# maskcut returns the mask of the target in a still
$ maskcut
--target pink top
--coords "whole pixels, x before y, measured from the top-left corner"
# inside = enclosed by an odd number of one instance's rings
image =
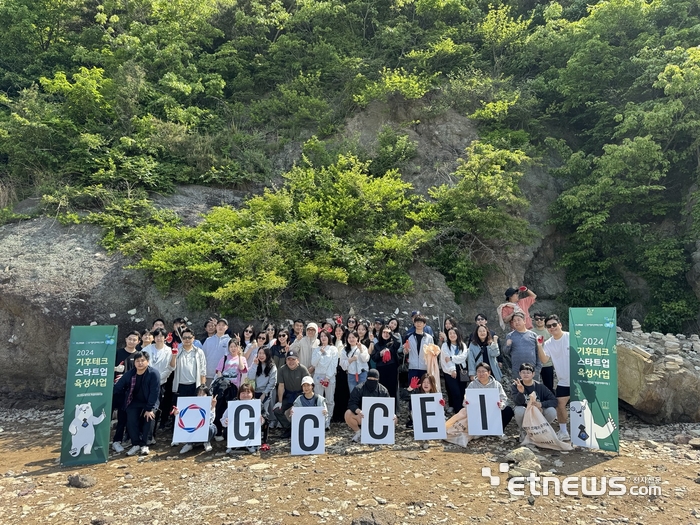
[[[529,312],[529,307],[535,303],[536,297],[528,296],[516,302],[518,307],[522,310],[525,316],[525,322],[527,330],[532,329],[533,325]],[[512,306],[504,305],[501,310],[501,316],[504,320],[510,318],[514,312],[514,308]],[[511,320],[510,324],[512,329],[514,329]]]
[[[232,356],[228,354],[219,361],[215,372],[221,372],[223,376],[233,379],[233,383],[237,386],[240,386],[242,378],[247,374],[247,362],[244,356]],[[243,363],[243,368],[239,368],[239,363]]]

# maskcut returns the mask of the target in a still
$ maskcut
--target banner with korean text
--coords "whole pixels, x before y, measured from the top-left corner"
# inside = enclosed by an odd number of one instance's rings
[[[616,340],[616,308],[594,308],[569,308],[570,349],[570,419],[572,444],[584,447],[619,452],[618,376]]]
[[[72,326],[68,354],[67,375],[60,463],[65,466],[92,464],[106,462],[109,455],[109,438],[116,348],[117,326]]]

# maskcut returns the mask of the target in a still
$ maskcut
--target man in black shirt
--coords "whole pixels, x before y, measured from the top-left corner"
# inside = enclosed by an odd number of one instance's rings
[[[361,432],[360,428],[364,415],[361,409],[363,397],[390,397],[388,390],[379,383],[379,372],[375,369],[370,369],[367,374],[367,380],[363,383],[358,384],[350,394],[350,398],[345,416],[345,420],[348,425],[355,433],[352,440],[356,442],[360,441]],[[397,423],[397,416],[394,414],[394,423]]]

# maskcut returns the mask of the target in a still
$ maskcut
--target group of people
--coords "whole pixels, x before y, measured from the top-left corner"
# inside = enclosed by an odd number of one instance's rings
[[[209,441],[201,445],[211,451],[211,440],[224,441],[227,430],[227,401],[237,399],[261,399],[263,449],[268,449],[268,429],[278,427],[284,439],[291,435],[291,419],[295,406],[322,406],[327,430],[333,421],[344,421],[355,433],[352,439],[359,440],[362,422],[361,401],[364,396],[394,398],[397,422],[402,392],[408,393],[409,409],[405,425],[411,429],[410,393],[447,392],[447,415],[463,409],[466,388],[498,388],[504,428],[514,418],[520,427],[530,392],[537,394],[537,405],[550,423],[559,420],[559,439],[568,440],[566,407],[569,397],[569,339],[557,316],[537,312],[530,317],[529,310],[537,296],[525,287],[507,289],[505,302],[497,308],[498,322],[506,330],[505,344],[490,327],[486,315],[476,314],[474,331],[464,335],[455,318],[447,316],[437,336],[419,310],[411,313],[411,325],[403,332],[398,318],[376,319],[371,323],[352,315],[344,322],[339,314],[320,323],[295,320],[290,328],[279,328],[273,323],[265,323],[258,332],[254,324],[248,324],[239,332],[232,331],[226,319],[211,318],[205,323],[204,334],[198,338],[183,319],[176,319],[170,332],[159,318],[148,331],[128,333],[123,348],[117,350],[113,408],[118,414],[112,449],[121,454],[126,430],[132,443],[127,455],[148,454],[157,431],[171,427],[179,396],[213,395]],[[512,378],[510,402],[502,384]],[[192,444],[183,445],[182,454],[192,449]],[[554,389],[554,369],[559,382]]]

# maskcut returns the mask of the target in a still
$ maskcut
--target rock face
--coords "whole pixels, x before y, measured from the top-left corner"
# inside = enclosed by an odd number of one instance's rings
[[[654,424],[665,424],[675,422],[700,422],[700,354],[700,338],[695,334],[689,339],[682,335],[663,334],[655,332],[643,333],[638,322],[633,321],[633,332],[619,332],[617,346],[619,378],[619,399],[643,420]]]
[[[87,225],[65,227],[53,220],[44,218],[0,226],[0,342],[0,392],[23,390],[50,396],[62,396],[65,391],[67,356],[71,325],[119,325],[118,347],[123,346],[124,335],[129,331],[149,328],[155,318],[164,318],[168,324],[175,317],[186,317],[197,334],[201,332],[204,322],[213,312],[189,310],[184,298],[175,294],[163,296],[143,272],[125,269],[132,261],[117,254],[108,254],[99,246],[100,232],[98,228]],[[320,306],[287,302],[277,325],[294,318],[321,319],[336,311],[346,314],[352,308],[357,315],[371,319],[377,316],[390,317],[396,314],[406,328],[412,310],[422,310],[435,330],[440,327],[446,313],[462,320],[464,316],[440,274],[417,263],[410,272],[416,284],[415,293],[405,296],[368,293],[342,285],[327,284],[324,291],[333,304]],[[229,318],[233,328],[237,330],[250,320]]]

